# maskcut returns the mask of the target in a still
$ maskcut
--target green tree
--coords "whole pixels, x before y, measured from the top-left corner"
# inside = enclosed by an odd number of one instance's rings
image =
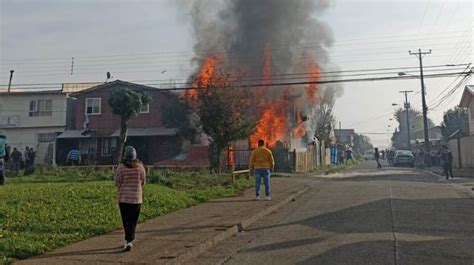
[[[177,97],[173,97],[162,105],[162,117],[163,123],[166,127],[171,128],[178,128],[178,135],[183,139],[191,141],[189,142],[194,142],[194,138],[197,133],[197,129],[194,122],[192,120],[195,115],[192,111],[192,109],[188,102],[181,100]]]
[[[467,109],[456,106],[456,107],[452,108],[445,112],[443,117],[443,121],[441,125],[441,131],[444,138],[449,138],[449,136],[453,134],[456,130],[460,130],[461,135],[464,136],[468,135],[469,131],[469,123]]]
[[[121,120],[120,134],[117,146],[117,151],[115,159],[118,164],[121,160],[125,141],[127,137],[128,125],[129,120],[133,117],[138,115],[142,107],[149,103],[151,99],[147,94],[141,91],[137,91],[126,88],[121,88],[113,91],[108,101],[109,104],[112,109],[113,114],[120,116]]]
[[[353,145],[353,151],[358,154],[362,154],[366,151],[374,148],[369,138],[366,136],[359,134],[356,133],[354,136]]]
[[[220,173],[221,165],[221,159],[224,151],[232,145],[235,141],[248,138],[253,132],[256,124],[256,120],[250,118],[247,112],[250,106],[249,95],[244,89],[238,87],[235,82],[229,83],[229,76],[220,73],[205,86],[198,85],[198,100],[197,111],[203,131],[206,133],[210,141],[210,152],[209,156],[211,163],[211,168]]]
[[[408,142],[406,114],[405,109],[399,108],[401,109],[396,110],[394,116],[395,120],[399,123],[397,130],[393,133],[392,138],[392,145],[397,149],[408,149]],[[410,138],[410,140],[420,139],[424,138],[424,133],[423,116],[421,112],[413,109],[409,109]],[[428,128],[434,127],[434,123],[428,118]],[[429,138],[436,137],[432,135]]]

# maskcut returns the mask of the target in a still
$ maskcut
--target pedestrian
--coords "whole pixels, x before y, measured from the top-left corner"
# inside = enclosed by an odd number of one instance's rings
[[[33,148],[29,148],[28,151],[28,153],[26,155],[27,159],[25,163],[25,168],[24,175],[30,175],[34,173],[35,169],[35,163],[36,153]]]
[[[252,151],[249,163],[250,172],[253,172],[255,179],[255,184],[256,200],[260,200],[260,191],[261,179],[263,179],[265,186],[265,200],[271,200],[270,191],[270,175],[271,171],[274,171],[275,162],[271,151],[264,146],[265,142],[261,138],[258,142],[258,148]]]
[[[81,160],[80,152],[77,147],[73,147],[69,152],[66,159],[66,164],[69,165],[73,166],[77,166],[80,164]]]
[[[11,155],[12,171],[13,175],[17,175],[19,171],[20,167],[20,165],[22,158],[22,153],[15,147],[12,152]]]
[[[382,168],[382,165],[380,163],[380,154],[377,147],[376,149],[375,147],[374,152],[374,159],[376,160],[377,164],[377,168]]]
[[[118,200],[121,217],[125,235],[125,244],[123,248],[124,251],[130,251],[133,246],[133,242],[135,238],[135,233],[139,217],[142,200],[142,190],[145,183],[146,173],[144,166],[137,158],[137,151],[131,146],[126,146],[124,152],[124,156],[121,166],[120,164],[115,173],[114,179],[118,192]]]
[[[443,146],[443,151],[442,156],[444,173],[446,174],[446,179],[453,179],[452,166],[453,156],[451,152],[447,146]]]
[[[346,165],[350,159],[352,163],[353,164],[355,163],[352,156],[352,149],[350,146],[346,151]]]

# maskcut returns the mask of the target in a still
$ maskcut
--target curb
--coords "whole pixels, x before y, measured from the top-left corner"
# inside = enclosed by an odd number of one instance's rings
[[[165,264],[180,264],[190,260],[198,256],[202,253],[218,244],[218,243],[223,241],[229,238],[242,231],[247,227],[254,223],[259,219],[267,215],[297,198],[307,191],[310,188],[307,186],[292,194],[285,199],[275,204],[244,220],[243,221],[228,228],[224,231],[201,243],[197,245],[192,248],[186,250],[183,254],[179,255],[174,259]]]

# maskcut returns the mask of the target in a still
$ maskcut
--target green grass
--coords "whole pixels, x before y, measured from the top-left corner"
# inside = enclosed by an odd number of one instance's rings
[[[56,169],[51,171],[41,170],[29,177],[9,178],[6,186],[0,187],[0,261],[7,263],[15,259],[21,259],[46,252],[71,243],[120,228],[120,218],[116,198],[116,190],[110,179],[111,171],[100,171],[60,170]],[[226,177],[201,173],[175,173],[168,171],[153,171],[148,178],[149,182],[144,189],[144,200],[140,217],[141,221],[200,203],[211,199],[237,195],[243,188],[252,186],[252,180],[240,180],[235,183],[230,183]]]

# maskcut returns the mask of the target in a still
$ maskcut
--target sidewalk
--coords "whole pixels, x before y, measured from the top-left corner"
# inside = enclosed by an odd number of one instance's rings
[[[116,231],[79,242],[33,258],[21,261],[14,264],[115,264],[119,263],[148,264],[178,264],[189,260],[222,241],[234,235],[260,218],[282,206],[303,193],[308,189],[307,180],[295,178],[272,178],[272,201],[255,201],[254,189],[246,190],[242,196],[215,200],[149,220],[144,223],[139,224],[133,250],[129,252],[122,252],[123,242],[123,231]]]
[[[465,168],[459,169],[453,168],[453,173],[454,179],[447,180],[450,184],[461,187],[467,190],[467,195],[473,198],[474,198],[474,168]],[[427,168],[423,169],[426,170],[443,178],[444,180],[445,176],[443,168],[439,167],[432,167],[431,168]]]

